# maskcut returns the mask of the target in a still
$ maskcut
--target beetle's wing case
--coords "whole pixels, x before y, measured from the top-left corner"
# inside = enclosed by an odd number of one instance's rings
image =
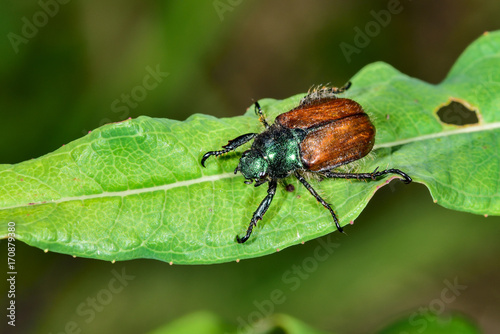
[[[305,168],[312,171],[319,171],[328,170],[351,162],[360,159],[366,155],[372,150],[374,143],[375,129],[366,114],[359,114],[350,116],[328,124],[308,134],[300,144],[302,162]]]
[[[305,168],[312,171],[319,171],[328,170],[362,158],[372,150],[374,143],[375,129],[368,116],[357,102],[343,98],[334,99],[320,99],[309,104],[300,106],[277,117],[275,122],[285,127],[305,129],[308,133],[300,145],[301,160]]]
[[[361,106],[356,102],[352,100],[344,98],[322,98],[307,104],[301,105],[291,110],[276,117],[275,123],[277,123],[285,127],[293,129],[294,128],[307,129],[320,126],[346,117],[364,112]]]

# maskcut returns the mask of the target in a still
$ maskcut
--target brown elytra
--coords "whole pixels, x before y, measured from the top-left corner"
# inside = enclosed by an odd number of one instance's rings
[[[368,116],[357,102],[344,98],[320,99],[298,107],[280,115],[276,118],[275,123],[290,129],[300,128],[307,131],[307,135],[300,145],[301,159],[305,168],[311,171],[322,171],[334,168],[362,158],[372,150],[374,143],[375,129]]]

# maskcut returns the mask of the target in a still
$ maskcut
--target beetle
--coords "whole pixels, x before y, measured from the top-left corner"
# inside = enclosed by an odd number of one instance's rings
[[[200,163],[205,168],[205,161],[211,156],[219,156],[235,149],[253,139],[252,147],[243,153],[234,172],[240,172],[246,179],[245,183],[250,184],[255,181],[255,187],[269,182],[267,195],[253,214],[245,235],[240,238],[237,234],[236,239],[239,244],[248,240],[258,220],[261,220],[268,209],[276,192],[278,181],[293,174],[305,187],[330,213],[338,231],[344,232],[333,209],[314,189],[304,178],[305,173],[314,173],[326,178],[333,178],[374,180],[386,174],[399,174],[405,184],[412,181],[410,176],[398,169],[389,169],[378,171],[378,166],[372,173],[350,173],[336,172],[335,168],[355,161],[367,155],[373,149],[376,130],[369,117],[358,103],[350,99],[337,97],[351,86],[350,81],[342,87],[324,87],[312,90],[301,100],[298,106],[287,112],[278,115],[272,125],[267,122],[258,102],[255,102],[255,112],[266,129],[261,133],[248,133],[231,140],[218,151],[210,151],[204,154]]]

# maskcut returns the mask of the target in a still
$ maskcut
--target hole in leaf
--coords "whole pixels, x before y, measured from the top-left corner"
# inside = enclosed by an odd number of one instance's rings
[[[443,123],[448,124],[461,126],[473,124],[477,124],[479,121],[476,111],[472,109],[457,101],[451,101],[450,103],[440,108],[437,112],[438,117]]]

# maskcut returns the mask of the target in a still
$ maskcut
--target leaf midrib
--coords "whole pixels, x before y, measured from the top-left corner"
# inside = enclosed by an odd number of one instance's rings
[[[166,191],[175,188],[206,182],[216,181],[222,179],[239,176],[232,173],[223,173],[214,175],[204,176],[200,178],[172,183],[158,186],[142,188],[113,192],[104,192],[97,194],[86,195],[71,197],[64,197],[57,200],[36,202],[33,202],[29,204],[24,204],[1,208],[0,210],[5,210],[14,209],[22,207],[32,207],[37,205],[50,204],[59,204],[65,202],[78,201],[82,201],[99,198],[120,197],[125,197],[131,195],[137,195],[143,193],[147,193],[159,191]]]
[[[373,149],[374,150],[381,148],[393,147],[415,142],[450,136],[467,133],[471,133],[485,131],[500,128],[500,122],[495,122],[493,123],[486,123],[478,125],[468,126],[464,126],[460,128],[452,130],[448,130],[436,133],[433,133],[415,137],[400,140],[381,144],[376,144]]]

